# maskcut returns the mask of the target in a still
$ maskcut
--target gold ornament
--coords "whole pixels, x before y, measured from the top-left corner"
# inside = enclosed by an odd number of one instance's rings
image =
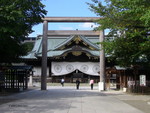
[[[79,51],[76,51],[71,53],[75,56],[79,56],[83,53]]]

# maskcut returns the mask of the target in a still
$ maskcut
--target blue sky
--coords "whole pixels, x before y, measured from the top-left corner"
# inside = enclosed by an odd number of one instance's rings
[[[42,0],[42,3],[46,6],[45,8],[48,12],[46,16],[47,17],[97,17],[97,16],[94,12],[90,11],[89,7],[86,3],[86,2],[91,3],[93,2],[90,0]],[[49,23],[49,30],[73,30],[77,29],[82,30],[89,30],[94,28],[91,28],[91,24],[93,25],[94,23]],[[42,34],[43,25],[41,24],[40,24],[33,27],[34,32],[28,36],[32,37],[36,37],[37,35]]]

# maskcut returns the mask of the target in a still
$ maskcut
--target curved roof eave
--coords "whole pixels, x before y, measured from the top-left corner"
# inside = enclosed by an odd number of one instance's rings
[[[83,42],[84,41],[88,44],[92,46],[94,48],[98,50],[100,49],[99,46],[98,46],[94,44],[85,37],[82,35],[79,36],[82,38]]]
[[[47,56],[50,57],[56,57],[61,56],[67,53],[73,52],[73,51],[70,47],[69,49],[58,51],[48,51]],[[90,54],[92,56],[99,57],[100,52],[98,51],[90,51],[85,48],[84,49],[79,51]],[[37,55],[36,53],[37,57],[41,57],[42,55],[42,53],[38,53]]]
[[[23,59],[37,59],[37,57],[35,55],[35,51],[33,51],[28,54],[28,55],[20,57]]]
[[[64,45],[71,41],[74,37],[74,35],[72,35],[60,44],[56,46],[54,50],[58,50],[57,49],[62,47]]]

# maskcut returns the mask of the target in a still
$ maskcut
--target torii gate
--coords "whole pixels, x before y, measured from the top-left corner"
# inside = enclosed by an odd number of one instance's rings
[[[47,85],[46,81],[47,77],[47,42],[48,26],[48,22],[93,22],[98,19],[103,19],[99,17],[46,17],[44,18],[43,19],[43,32],[42,47],[42,63],[41,84],[41,90],[47,90]],[[102,50],[104,49],[100,50],[100,75],[99,90],[105,90],[105,57],[104,50]],[[100,33],[99,38],[101,43],[102,42],[104,41],[104,30],[101,30]],[[103,48],[101,44],[101,47],[99,48]]]

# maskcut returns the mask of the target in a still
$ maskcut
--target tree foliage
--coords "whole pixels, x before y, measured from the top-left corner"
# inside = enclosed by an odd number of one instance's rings
[[[33,47],[34,47],[34,43],[32,42],[27,42],[25,43],[21,46],[25,46],[22,48],[25,48],[25,50],[27,53],[32,51]]]
[[[149,34],[150,28],[150,1],[148,0],[105,0],[105,5],[102,1],[98,0],[92,0],[92,3],[88,3],[88,6],[89,4],[91,10],[103,18],[96,21],[101,25],[97,28],[98,30],[103,29],[107,29],[111,30],[107,37],[112,37],[115,39],[111,40],[107,40],[103,43],[106,50],[106,53],[110,55],[110,59],[112,60],[112,59],[116,61],[118,65],[125,66],[137,65],[146,66],[150,66],[150,38]]]
[[[14,59],[18,58],[19,55],[21,55],[25,54],[23,47],[20,42],[30,33],[33,32],[32,29],[33,26],[42,22],[42,19],[46,13],[46,10],[43,8],[45,7],[41,2],[41,0],[1,0],[0,3],[0,62],[10,62]]]

